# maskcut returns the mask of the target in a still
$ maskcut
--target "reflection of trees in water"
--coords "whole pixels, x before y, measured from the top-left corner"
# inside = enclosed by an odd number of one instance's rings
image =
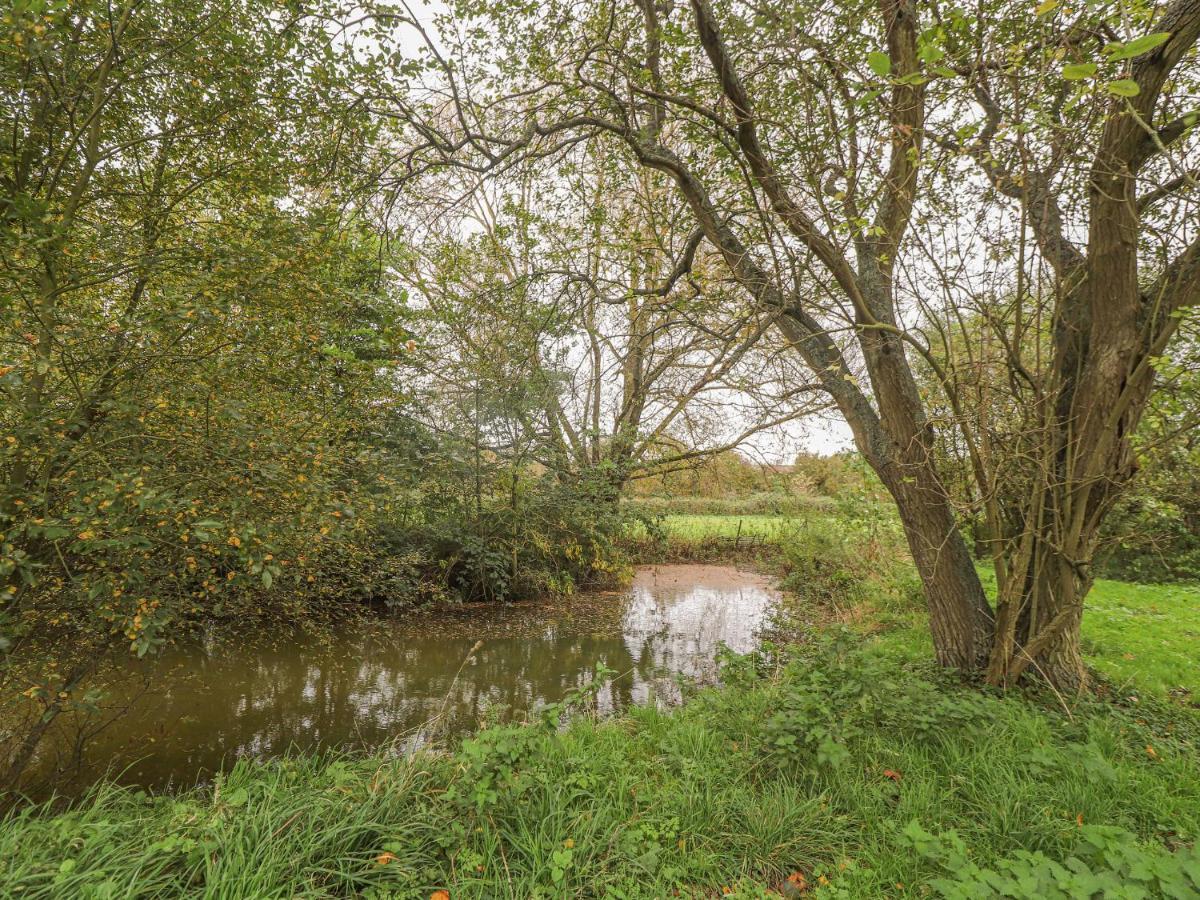
[[[637,663],[638,681],[635,685],[634,702],[647,702],[652,686],[657,695],[677,699],[678,693],[670,676],[678,674],[694,679],[713,675],[715,654],[722,642],[737,652],[746,652],[753,648],[757,631],[763,624],[773,604],[773,596],[762,588],[752,587],[731,590],[687,583],[679,588],[656,584],[651,586],[634,586],[623,624],[623,640]]]
[[[774,600],[770,592],[755,586],[731,589],[687,582],[668,585],[637,585],[630,593],[601,600],[605,608],[580,614],[585,605],[550,611],[536,607],[476,612],[441,628],[434,620],[388,628],[371,626],[336,644],[293,643],[238,655],[177,651],[153,665],[164,673],[160,694],[94,740],[86,755],[93,765],[151,754],[128,772],[127,780],[160,785],[172,777],[188,781],[242,755],[275,756],[293,748],[342,745],[375,746],[405,738],[445,708],[445,729],[458,732],[474,726],[493,708],[519,715],[555,700],[591,680],[600,663],[622,674],[596,697],[601,713],[654,697],[675,699],[674,674],[700,678],[712,672],[711,661],[721,641],[740,651],[749,650]],[[465,666],[462,662],[478,636],[485,642]]]

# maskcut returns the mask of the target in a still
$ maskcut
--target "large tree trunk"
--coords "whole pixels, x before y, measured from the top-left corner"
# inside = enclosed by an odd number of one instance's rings
[[[1087,254],[1069,240],[1055,177],[1028,165],[1024,150],[1019,179],[991,149],[1008,116],[980,78],[975,85],[988,125],[959,151],[976,158],[995,189],[1019,201],[1042,256],[1056,273],[1058,292],[1046,321],[1053,323],[1051,363],[1031,374],[1019,366],[1039,397],[1032,419],[1016,432],[1011,446],[980,455],[974,424],[959,415],[982,501],[990,507],[988,532],[999,590],[993,617],[956,521],[955,510],[933,460],[935,437],[906,354],[930,352],[898,319],[893,276],[919,188],[926,105],[917,4],[909,0],[880,0],[892,77],[887,109],[891,127],[890,159],[869,228],[853,240],[857,264],[793,193],[763,142],[755,109],[708,0],[691,0],[699,40],[729,108],[740,157],[775,219],[765,239],[770,244],[776,225],[806,249],[829,276],[827,287],[845,299],[871,390],[857,386],[861,373],[830,335],[827,310],[761,263],[733,223],[739,216],[717,206],[703,179],[660,141],[665,102],[655,99],[653,128],[640,130],[616,123],[592,122],[624,138],[643,165],[673,177],[708,241],[719,251],[733,276],[760,305],[782,313],[777,324],[816,374],[854,432],[855,443],[894,497],[927,598],[935,650],[942,663],[981,670],[996,684],[1011,684],[1032,666],[1054,685],[1076,689],[1087,683],[1078,639],[1097,536],[1104,515],[1133,472],[1128,447],[1152,382],[1151,358],[1161,353],[1177,324],[1171,312],[1200,301],[1200,240],[1192,241],[1143,296],[1138,269],[1139,221],[1138,169],[1189,127],[1183,116],[1151,132],[1163,84],[1200,37],[1200,0],[1174,0],[1155,25],[1171,38],[1129,66],[1138,89],[1134,98],[1108,97],[1105,123],[1090,175]],[[648,72],[663,98],[655,6],[647,2]],[[957,415],[962,401],[955,379],[941,379]]]
[[[931,465],[909,467],[886,464],[877,470],[895,501],[913,559],[923,585],[931,633],[937,660],[941,665],[963,669],[974,669],[986,661],[992,631],[991,612],[967,545],[957,527],[953,511]]]

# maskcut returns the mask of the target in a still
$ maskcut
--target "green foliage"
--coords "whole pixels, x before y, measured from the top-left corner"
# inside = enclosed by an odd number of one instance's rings
[[[972,900],[1003,897],[1030,900],[1068,900],[1079,897],[1130,898],[1190,898],[1200,893],[1200,846],[1194,845],[1172,854],[1159,845],[1140,843],[1135,835],[1121,827],[1081,824],[1078,843],[1071,855],[1059,862],[1040,851],[1017,851],[985,868],[974,861],[963,840],[952,830],[934,836],[914,821],[907,826],[904,833],[918,854],[941,865],[950,877],[934,879],[930,886],[947,900]]]
[[[208,629],[250,629],[324,621],[371,601],[393,606],[440,600],[500,600],[571,591],[580,584],[621,574],[615,510],[590,511],[588,473],[566,484],[537,472],[528,448],[505,458],[480,449],[481,432],[525,401],[505,384],[474,402],[475,421],[453,408],[452,427],[440,433],[420,414],[433,403],[421,334],[431,323],[410,305],[397,259],[358,203],[361,168],[377,147],[379,124],[357,100],[391,58],[392,40],[379,31],[369,52],[343,53],[322,4],[285,12],[267,0],[223,3],[20,3],[0,25],[0,86],[6,97],[0,151],[0,485],[0,761],[21,768],[41,725],[65,711],[87,711],[92,671],[122,649],[139,656]]]
[[[1200,581],[1200,442],[1196,425],[1200,418],[1200,343],[1196,342],[1194,316],[1184,320],[1183,328],[1188,331],[1188,340],[1181,342],[1171,355],[1154,361],[1161,381],[1136,435],[1135,449],[1140,470],[1136,479],[1117,503],[1106,523],[1105,540],[1097,565],[1104,574],[1133,581]]]
[[[787,467],[775,467],[754,463],[737,451],[729,450],[720,453],[700,456],[688,465],[680,465],[659,474],[633,479],[626,488],[625,496],[641,503],[680,501],[726,503],[744,502],[749,494],[775,498],[777,502],[787,502],[792,496],[803,502],[803,485],[797,484]]]
[[[841,766],[851,759],[848,745],[870,732],[897,728],[919,740],[935,743],[941,734],[951,733],[968,740],[986,718],[987,708],[978,696],[945,690],[945,686],[921,679],[899,679],[892,662],[855,651],[849,633],[835,632],[791,657],[784,672],[784,686],[764,727],[764,736],[773,750],[796,761],[821,766]]]
[[[848,609],[867,602],[878,612],[911,609],[920,597],[920,583],[912,566],[908,564],[904,537],[892,512],[881,504],[860,504],[849,514],[844,506],[838,514],[796,520],[780,542],[785,585],[805,598],[840,609]]]
[[[465,601],[500,601],[540,596],[569,595],[579,587],[620,578],[627,569],[616,540],[621,528],[620,510],[612,503],[597,503],[580,484],[561,484],[549,479],[527,478],[518,489],[489,499],[477,506],[469,498],[465,505],[436,499],[432,494],[424,509],[425,523],[409,531],[402,540],[425,545],[442,573],[447,588]]]
[[[565,719],[594,700],[596,695],[616,672],[600,664],[588,683],[567,692],[562,701],[546,705],[540,709],[536,727],[524,725],[499,725],[491,727],[464,741],[459,752],[463,765],[464,778],[447,789],[446,799],[450,802],[482,813],[496,805],[502,794],[510,798],[519,797],[531,784],[523,769],[534,764],[546,740]],[[561,881],[565,865],[560,864],[555,882]]]
[[[887,494],[877,477],[860,454],[853,452],[843,452],[831,455],[799,454],[795,459],[792,469],[794,477],[819,496],[833,498],[844,504],[853,504],[863,501],[873,501],[887,499]]]

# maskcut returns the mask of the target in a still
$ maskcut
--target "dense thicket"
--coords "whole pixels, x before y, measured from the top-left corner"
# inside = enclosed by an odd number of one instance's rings
[[[140,655],[204,627],[288,624],[323,618],[363,602],[409,603],[434,598],[491,599],[570,589],[617,567],[608,536],[614,516],[584,507],[580,487],[531,473],[526,458],[489,449],[510,384],[477,390],[465,405],[429,383],[440,362],[419,339],[430,328],[409,301],[392,252],[359,197],[377,145],[378,123],[359,99],[387,55],[381,45],[365,56],[347,52],[324,9],[298,11],[260,0],[137,3],[16,4],[0,25],[0,88],[5,98],[0,149],[0,488],[0,765],[15,779],[58,714],[92,705],[89,678],[124,651]]]

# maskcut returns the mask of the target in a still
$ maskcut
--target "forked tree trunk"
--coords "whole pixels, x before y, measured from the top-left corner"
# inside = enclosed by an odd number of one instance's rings
[[[740,160],[761,190],[778,225],[809,251],[853,311],[855,338],[871,383],[869,399],[813,299],[758,262],[752,249],[731,225],[738,215],[718,207],[704,180],[660,141],[665,104],[654,101],[654,128],[640,131],[614,123],[593,123],[623,137],[643,166],[670,174],[680,189],[707,240],[718,250],[733,276],[758,303],[781,314],[777,324],[823,384],[853,431],[856,445],[894,497],[927,599],[936,654],[943,664],[985,670],[993,683],[1010,684],[1032,665],[1055,686],[1078,687],[1086,683],[1079,632],[1097,534],[1105,513],[1131,476],[1129,446],[1153,379],[1150,360],[1163,351],[1177,324],[1171,312],[1200,302],[1200,241],[1192,241],[1144,294],[1137,263],[1140,235],[1138,170],[1193,125],[1183,116],[1156,129],[1159,95],[1172,71],[1200,39],[1200,0],[1174,0],[1154,25],[1170,38],[1130,64],[1134,97],[1102,97],[1107,115],[1091,171],[1086,254],[1069,241],[1054,176],[1023,166],[1018,179],[989,145],[1007,118],[980,80],[978,93],[989,124],[961,151],[977,159],[995,189],[1021,202],[1041,254],[1057,273],[1060,290],[1053,312],[1053,361],[1038,391],[1054,398],[1052,410],[1033,423],[1034,446],[1014,446],[1017,477],[1032,480],[1014,507],[1020,520],[1008,536],[990,532],[1000,591],[993,616],[934,460],[934,436],[907,357],[913,343],[898,319],[892,277],[920,185],[927,79],[921,75],[919,5],[909,0],[880,0],[893,85],[890,94],[891,153],[871,229],[854,243],[857,265],[793,196],[761,139],[755,110],[708,0],[690,0],[700,41],[733,119]],[[643,2],[649,49],[645,65],[663,98],[656,5]],[[980,495],[992,502],[995,471],[973,452]],[[973,444],[970,424],[963,420],[964,437]]]
[[[996,615],[996,627],[985,679],[995,685],[1011,685],[1028,670],[1060,690],[1079,692],[1087,686],[1088,679],[1081,648],[1081,628],[1084,600],[1091,586],[1091,576],[1083,574],[1087,569],[1071,562],[1051,542],[1053,534],[1038,533],[1031,535],[1032,557],[1008,558],[1007,565],[1025,565],[1024,571],[1010,575],[1014,583],[1001,582]]]

